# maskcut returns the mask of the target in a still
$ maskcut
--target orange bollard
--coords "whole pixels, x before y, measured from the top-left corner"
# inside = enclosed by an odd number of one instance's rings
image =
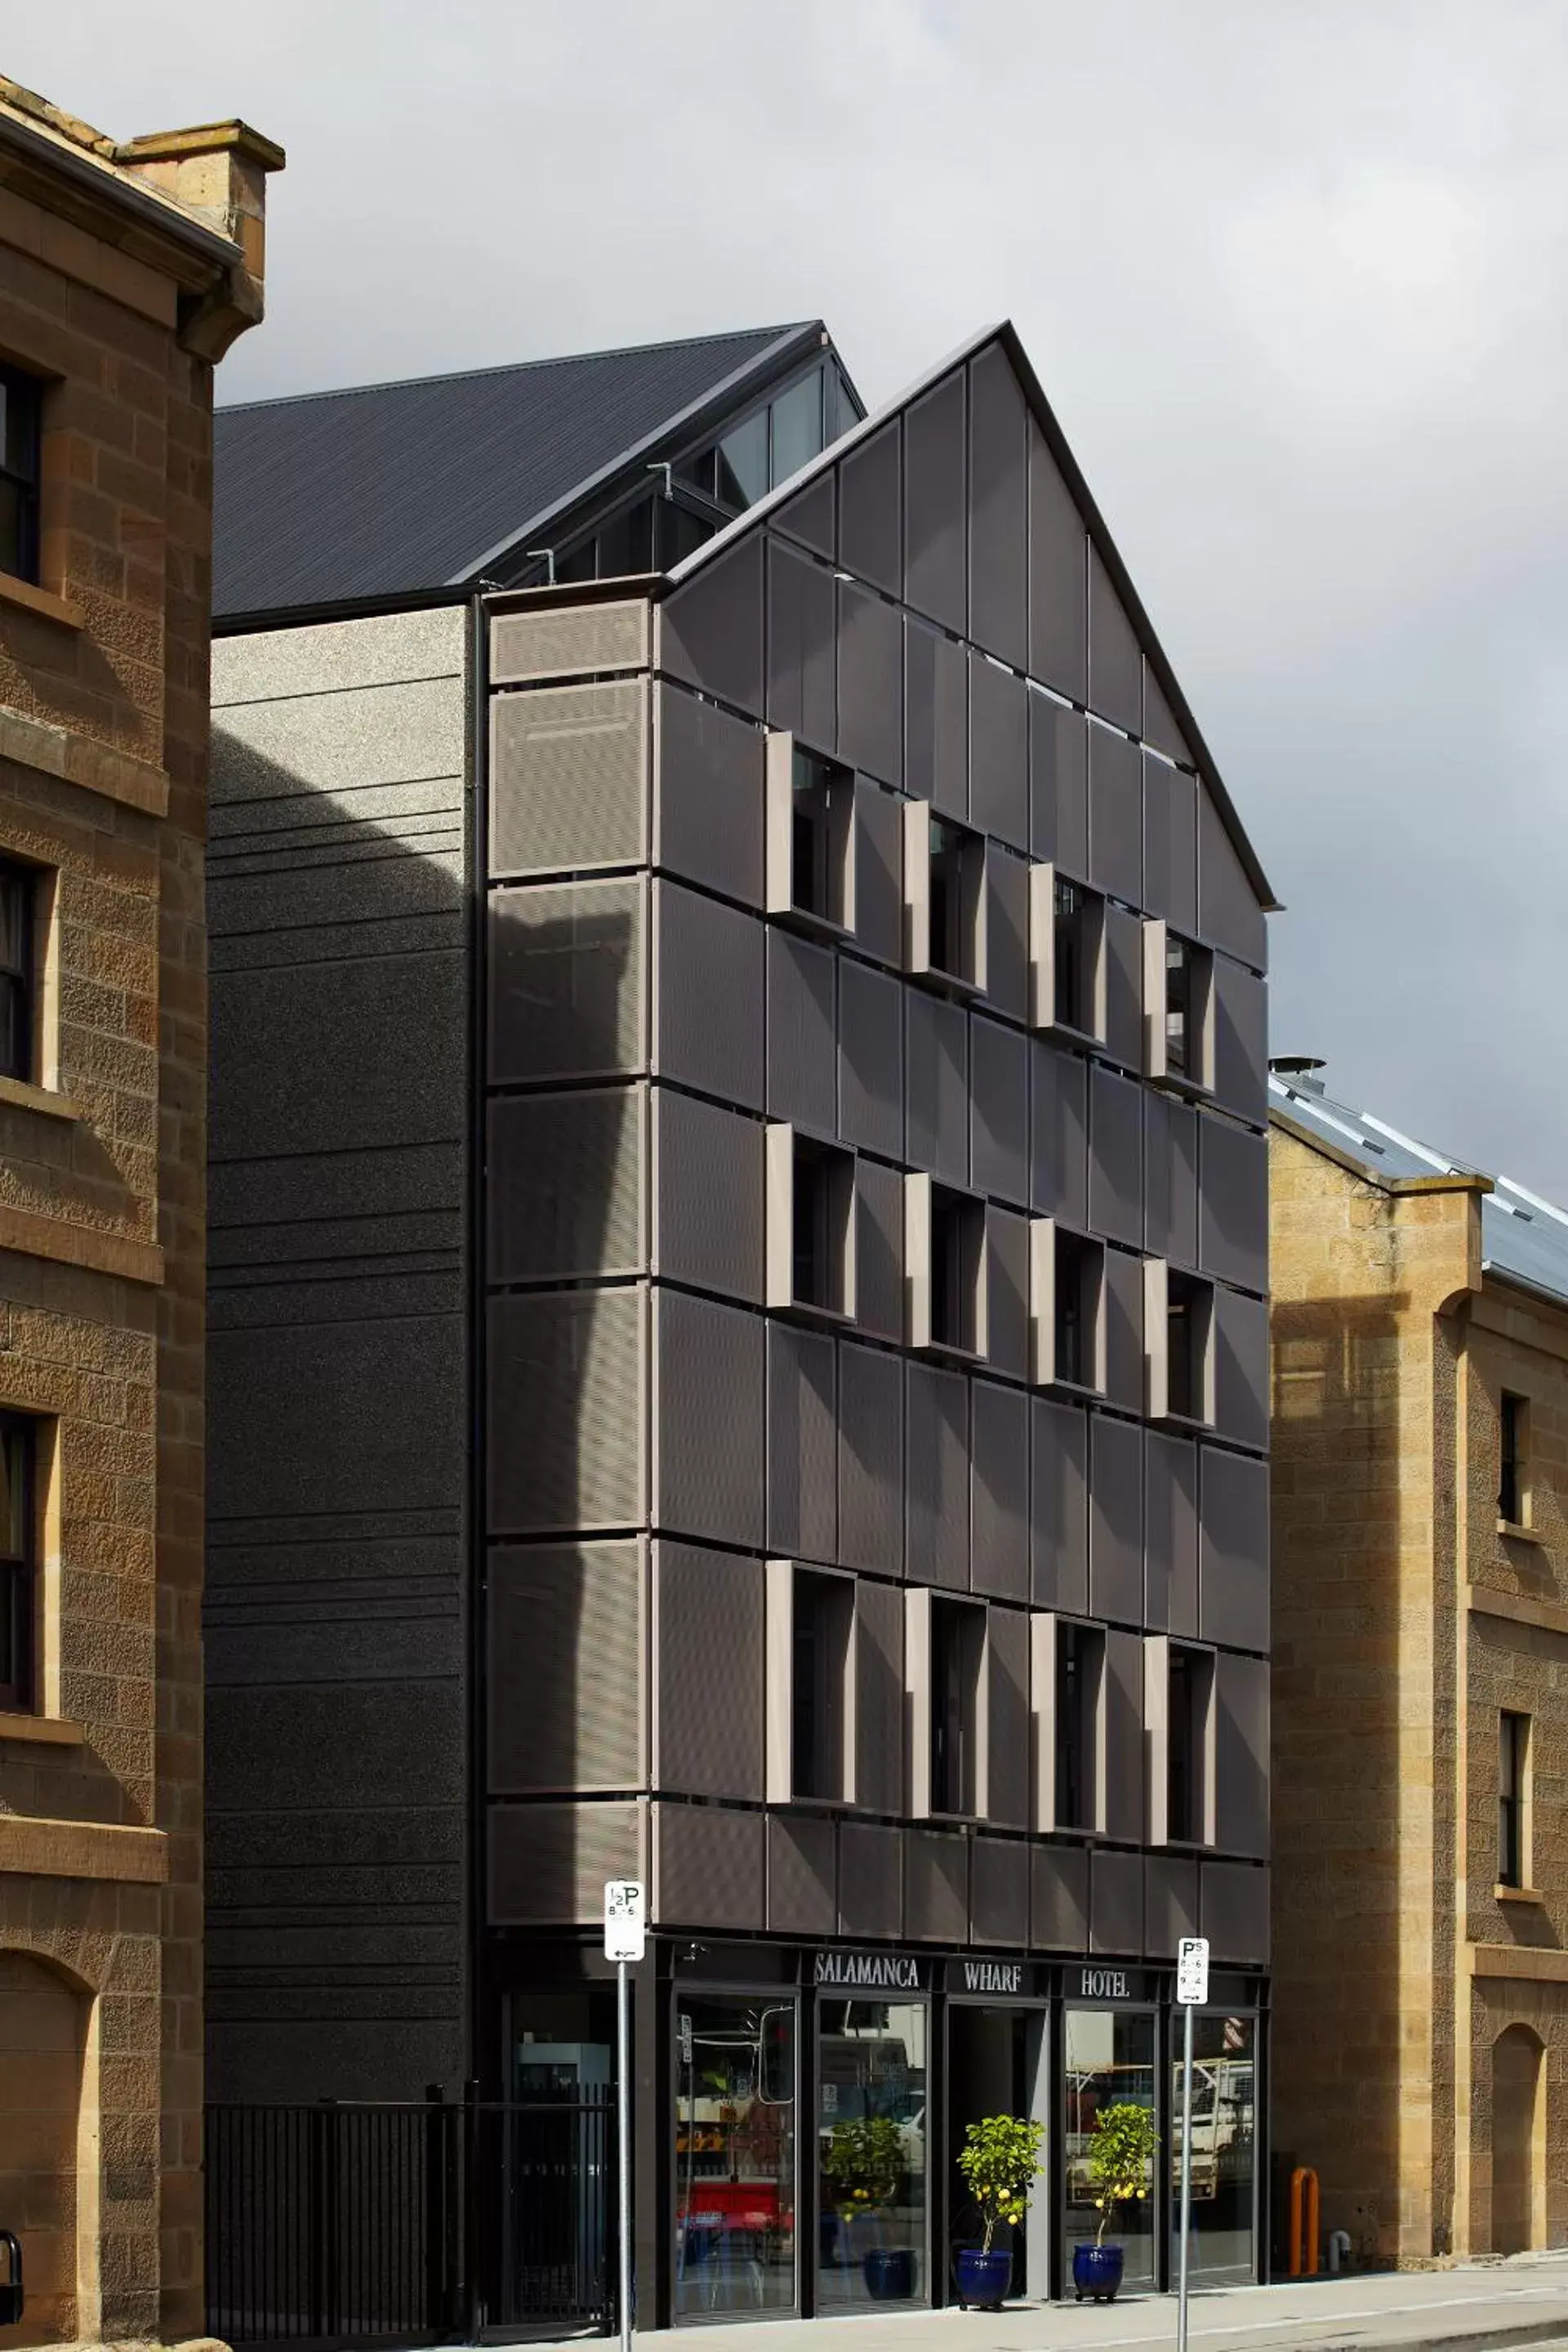
[[[1317,2276],[1319,2257],[1320,2193],[1318,2176],[1312,2168],[1297,2166],[1290,2178],[1289,2276]]]

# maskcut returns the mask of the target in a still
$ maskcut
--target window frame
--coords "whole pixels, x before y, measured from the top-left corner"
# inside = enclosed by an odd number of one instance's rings
[[[1042,1612],[1030,1619],[1031,1712],[1035,1757],[1034,1827],[1037,1832],[1089,1838],[1102,1834],[1107,1779],[1105,1739],[1106,1640],[1104,1627],[1087,1620]],[[1074,1733],[1080,1801],[1071,1819],[1065,1801],[1068,1776],[1063,1769],[1065,1744]],[[1070,1662],[1076,1662],[1078,1695],[1071,1711],[1064,1703],[1064,1684]]]
[[[770,1310],[838,1327],[856,1320],[858,1195],[856,1151],[841,1142],[805,1132],[790,1122],[773,1122],[766,1128],[765,1273],[764,1303]],[[798,1221],[802,1167],[807,1161],[823,1175],[825,1227],[820,1239],[828,1267],[823,1297],[803,1296],[798,1284]]]
[[[1215,961],[1212,949],[1159,918],[1145,917],[1142,924],[1144,1075],[1151,1082],[1184,1097],[1211,1099],[1215,1090]],[[1181,1067],[1173,1059],[1170,1042],[1171,950],[1173,944],[1184,950],[1185,971],[1184,1044]]]
[[[33,1417],[9,1411],[0,1412],[0,1444],[18,1444],[22,1493],[19,1516],[25,1532],[23,1551],[18,1555],[7,1549],[0,1553],[0,1609],[8,1623],[8,1642],[14,1671],[9,1680],[0,1681],[0,1713],[32,1715],[41,1712],[38,1645],[40,1560],[39,1525],[39,1423]]]
[[[904,1177],[904,1225],[908,1344],[912,1350],[968,1362],[985,1362],[989,1352],[990,1219],[984,1196],[945,1183],[925,1171],[917,1171]],[[960,1239],[964,1261],[954,1265],[958,1330],[948,1328],[948,1303],[938,1261],[952,1220],[961,1216],[965,1223]]]
[[[5,853],[0,853],[0,893],[16,887],[20,908],[17,928],[21,935],[20,961],[14,966],[0,960],[0,981],[16,989],[20,1002],[21,1067],[7,1067],[4,1042],[4,1024],[0,1023],[0,1075],[28,1086],[40,1084],[40,1039],[39,1035],[40,971],[39,945],[43,870]]]
[[[43,406],[46,390],[45,380],[12,364],[0,362],[0,390],[5,393],[7,412],[12,398],[19,393],[26,410],[25,424],[30,465],[21,469],[10,463],[7,453],[9,428],[0,434],[0,482],[16,487],[20,512],[18,541],[19,569],[5,575],[33,585],[41,585],[41,540]]]
[[[1145,1637],[1144,1710],[1149,1750],[1147,1815],[1151,1845],[1212,1850],[1217,1839],[1217,1670],[1215,1651],[1204,1643],[1157,1634]],[[1175,1801],[1177,1773],[1185,1759],[1185,1802],[1180,1809]]]
[[[1532,1717],[1528,1712],[1503,1707],[1499,1716],[1497,1885],[1507,1892],[1529,1892],[1531,1869],[1531,1812]]]
[[[910,977],[948,994],[967,1000],[985,995],[987,985],[988,845],[985,835],[920,798],[904,803],[903,881],[905,969]],[[945,961],[951,940],[938,944],[933,938],[939,899],[933,876],[937,858],[951,853],[935,847],[932,835],[938,827],[952,835],[957,864],[951,888],[958,954]]]
[[[909,1790],[911,1817],[918,1820],[973,1821],[987,1817],[990,1664],[989,1611],[983,1598],[921,1586],[907,1591],[905,1654],[910,1732]],[[938,1717],[955,1692],[959,1702],[961,1750],[956,1788],[945,1776]]]
[[[787,1558],[766,1562],[766,1641],[768,1665],[764,1716],[767,1801],[826,1808],[853,1806],[856,1802],[857,1718],[859,1616],[854,1574]],[[829,1627],[837,1654],[829,1658],[825,1679],[837,1687],[837,1706],[826,1709],[817,1722],[818,1734],[831,1725],[831,1749],[825,1749],[822,1780],[837,1785],[816,1786],[819,1775],[800,1772],[800,1635],[803,1601],[824,1613],[836,1612],[838,1623]]]
[[[1099,1238],[1048,1216],[1030,1221],[1030,1378],[1035,1386],[1059,1388],[1071,1394],[1100,1397],[1106,1393],[1106,1244]],[[1089,1305],[1088,1364],[1089,1379],[1079,1378],[1064,1365],[1061,1315],[1066,1291],[1063,1268],[1064,1251],[1078,1260],[1079,1310],[1083,1315],[1083,1287],[1086,1278],[1093,1284]]]
[[[856,929],[857,842],[857,781],[854,770],[817,751],[786,730],[771,732],[766,740],[765,912],[806,932],[837,940],[854,938]],[[824,906],[815,906],[803,889],[797,857],[796,801],[802,762],[818,770],[826,802],[821,818],[825,874]]]
[[[1500,1532],[1531,1531],[1533,1527],[1530,1472],[1530,1401],[1519,1391],[1500,1390],[1498,1420],[1499,1458],[1498,1526]]]
[[[1032,1029],[1054,1034],[1075,1043],[1104,1049],[1108,1030],[1108,974],[1105,944],[1106,895],[1049,861],[1034,864],[1029,870],[1029,1019]],[[1059,948],[1058,890],[1071,890],[1079,896],[1079,920],[1082,928],[1087,966],[1083,984],[1084,1003],[1071,1009],[1088,1013],[1090,1025],[1067,1019],[1058,1002],[1063,961]]]
[[[1186,1428],[1213,1429],[1216,1424],[1216,1286],[1211,1278],[1170,1265],[1164,1258],[1144,1260],[1145,1407],[1148,1418]],[[1189,1359],[1184,1378],[1178,1380],[1170,1342],[1173,1314],[1178,1300],[1187,1315],[1186,1339]]]

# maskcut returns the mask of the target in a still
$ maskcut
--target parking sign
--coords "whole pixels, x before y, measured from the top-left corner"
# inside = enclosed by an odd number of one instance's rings
[[[1202,1937],[1187,1937],[1180,1940],[1177,1953],[1176,2001],[1183,2006],[1201,2006],[1205,2004],[1208,1997],[1209,1941]]]
[[[612,1961],[637,1962],[644,1958],[646,1936],[646,1910],[644,1888],[640,1881],[618,1880],[605,1883],[605,1954]]]

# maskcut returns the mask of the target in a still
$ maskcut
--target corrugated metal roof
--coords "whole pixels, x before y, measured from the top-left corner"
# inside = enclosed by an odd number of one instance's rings
[[[1301,1127],[1359,1162],[1376,1179],[1418,1178],[1442,1174],[1489,1174],[1471,1162],[1455,1160],[1364,1111],[1354,1109],[1297,1078],[1270,1074],[1269,1100]],[[1484,1268],[1568,1303],[1568,1211],[1548,1202],[1508,1177],[1492,1174],[1493,1191],[1482,1200],[1482,1249]]]
[[[526,531],[706,402],[768,373],[793,344],[821,335],[820,321],[220,408],[216,418],[214,561],[216,612],[227,614],[340,603],[431,590],[465,581],[501,542]]]

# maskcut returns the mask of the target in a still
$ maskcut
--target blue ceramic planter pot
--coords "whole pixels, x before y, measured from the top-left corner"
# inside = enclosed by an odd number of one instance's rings
[[[1010,2284],[1013,2258],[1010,2247],[985,2252],[975,2249],[963,2249],[956,2255],[955,2273],[959,2299],[964,2308],[999,2310]]]
[[[1079,2301],[1088,2295],[1097,2302],[1113,2300],[1121,2282],[1124,2263],[1124,2250],[1121,2244],[1096,2245],[1082,2243],[1074,2246],[1072,2270],[1074,2286]]]
[[[914,2256],[911,2249],[874,2249],[865,2253],[863,2265],[868,2292],[871,2299],[878,2302],[910,2299],[914,2290]]]

